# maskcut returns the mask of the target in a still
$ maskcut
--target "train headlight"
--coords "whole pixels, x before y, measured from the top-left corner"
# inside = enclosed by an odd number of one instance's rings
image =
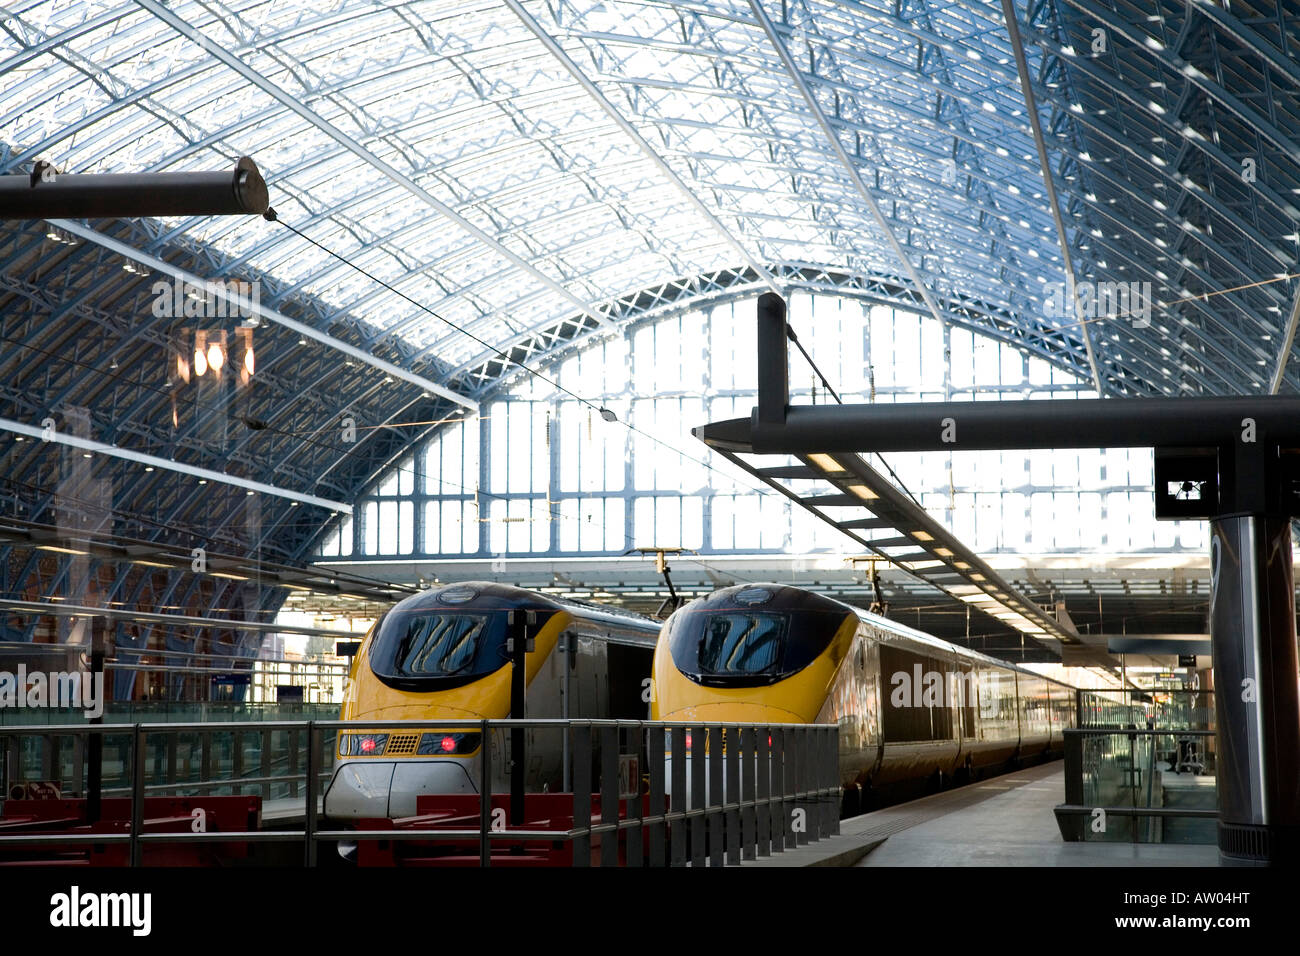
[[[418,755],[433,756],[451,756],[471,753],[480,747],[481,733],[432,732],[422,734],[418,750]]]
[[[341,736],[340,751],[341,756],[379,756],[383,754],[388,742],[389,734],[347,734]]]

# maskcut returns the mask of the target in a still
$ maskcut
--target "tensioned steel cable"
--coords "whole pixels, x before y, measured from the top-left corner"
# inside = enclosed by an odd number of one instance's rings
[[[531,376],[546,383],[600,414],[605,421],[622,424],[631,431],[710,471],[732,480],[721,471],[702,459],[695,458],[668,442],[646,432],[632,424],[621,419],[609,408],[600,406],[565,387],[556,380],[519,360],[443,316],[342,255],[310,237],[289,223],[280,218],[272,206],[263,215],[268,221],[277,222],[305,241],[338,260],[417,308],[435,318],[457,332],[471,339],[509,365],[516,366]],[[774,494],[755,488],[752,493],[762,495]]]
[[[786,326],[786,334],[788,339],[793,342],[827,391],[835,400],[837,404],[844,404],[839,394],[835,391],[803,345],[787,321]],[[904,493],[919,507],[923,507],[919,501],[879,452],[872,452],[881,463]]]

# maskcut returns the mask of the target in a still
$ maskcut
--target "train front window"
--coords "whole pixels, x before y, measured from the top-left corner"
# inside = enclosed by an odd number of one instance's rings
[[[806,665],[809,659],[791,642],[789,614],[738,609],[728,609],[688,615],[677,621],[667,638],[671,654],[678,669],[697,683],[719,686],[759,686],[773,683]]]
[[[407,633],[397,660],[398,670],[409,676],[442,675],[457,675],[473,665],[488,623],[486,616],[464,614],[423,616],[409,621]]]
[[[381,622],[370,657],[371,669],[380,679],[394,688],[413,690],[455,687],[490,674],[507,664],[505,614],[500,612],[439,611],[422,608],[403,613],[392,612]]]
[[[755,613],[729,613],[709,615],[699,642],[698,661],[701,674],[709,676],[754,675],[774,674],[780,661],[785,625],[784,618],[775,615]]]

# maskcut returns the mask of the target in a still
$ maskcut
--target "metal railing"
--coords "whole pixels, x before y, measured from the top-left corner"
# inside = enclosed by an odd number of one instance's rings
[[[1121,729],[1131,726],[1144,727],[1155,730],[1215,730],[1214,692],[1207,690],[1108,688],[1106,689],[1076,689],[1076,726],[1082,728],[1102,728]]]
[[[1065,730],[1065,802],[1054,809],[1063,838],[1068,841],[1215,843],[1215,831],[1203,822],[1218,819],[1217,802],[1207,745],[1215,737],[1214,731],[1189,729],[1175,730],[1086,728]],[[1180,782],[1175,792],[1182,791],[1196,803],[1210,803],[1216,806],[1166,806],[1171,779]],[[1201,785],[1184,788],[1182,782]]]
[[[428,730],[429,720],[354,723],[342,721],[193,723],[77,725],[0,728],[4,792],[24,777],[23,746],[41,740],[40,766],[50,780],[58,763],[59,741],[71,737],[82,754],[91,735],[129,737],[129,746],[119,757],[124,769],[129,753],[129,787],[105,787],[103,794],[129,792],[131,812],[128,833],[0,835],[0,852],[10,846],[58,846],[127,842],[130,865],[141,865],[144,845],[163,843],[301,842],[303,865],[316,866],[319,844],[364,841],[477,843],[479,866],[491,866],[494,844],[519,846],[528,841],[568,844],[574,866],[589,866],[595,849],[601,866],[735,865],[838,834],[841,790],[838,774],[838,738],[836,725],[783,724],[757,725],[609,720],[437,720],[437,730],[480,732],[478,827],[463,829],[423,829],[416,826],[369,830],[322,827],[321,799],[334,757],[333,739],[339,731]],[[501,791],[489,735],[515,728],[558,731],[566,735],[572,786],[572,823],[563,829],[524,829],[493,818],[493,790]],[[257,787],[267,793],[272,781],[302,795],[303,829],[212,833],[144,833],[145,797],[201,789]],[[201,751],[211,755],[214,735],[252,735],[263,741],[259,775],[148,783],[151,738],[163,737],[162,752],[174,754],[182,734],[199,734]],[[620,791],[620,753],[644,759],[645,775],[638,774],[635,797]],[[264,744],[281,731],[287,743],[283,762]],[[283,765],[284,774],[264,772]]]

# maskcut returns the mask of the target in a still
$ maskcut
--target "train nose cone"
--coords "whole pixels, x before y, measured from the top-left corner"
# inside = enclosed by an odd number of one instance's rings
[[[338,819],[397,818],[416,815],[416,798],[422,794],[444,794],[477,793],[474,772],[478,758],[439,758],[431,760],[404,759],[393,761],[365,759],[342,762],[336,769],[325,796],[325,816]]]
[[[746,724],[769,724],[808,723],[808,719],[799,714],[777,707],[745,701],[722,701],[685,707],[673,712],[660,714],[659,719],[666,721],[692,721]]]

